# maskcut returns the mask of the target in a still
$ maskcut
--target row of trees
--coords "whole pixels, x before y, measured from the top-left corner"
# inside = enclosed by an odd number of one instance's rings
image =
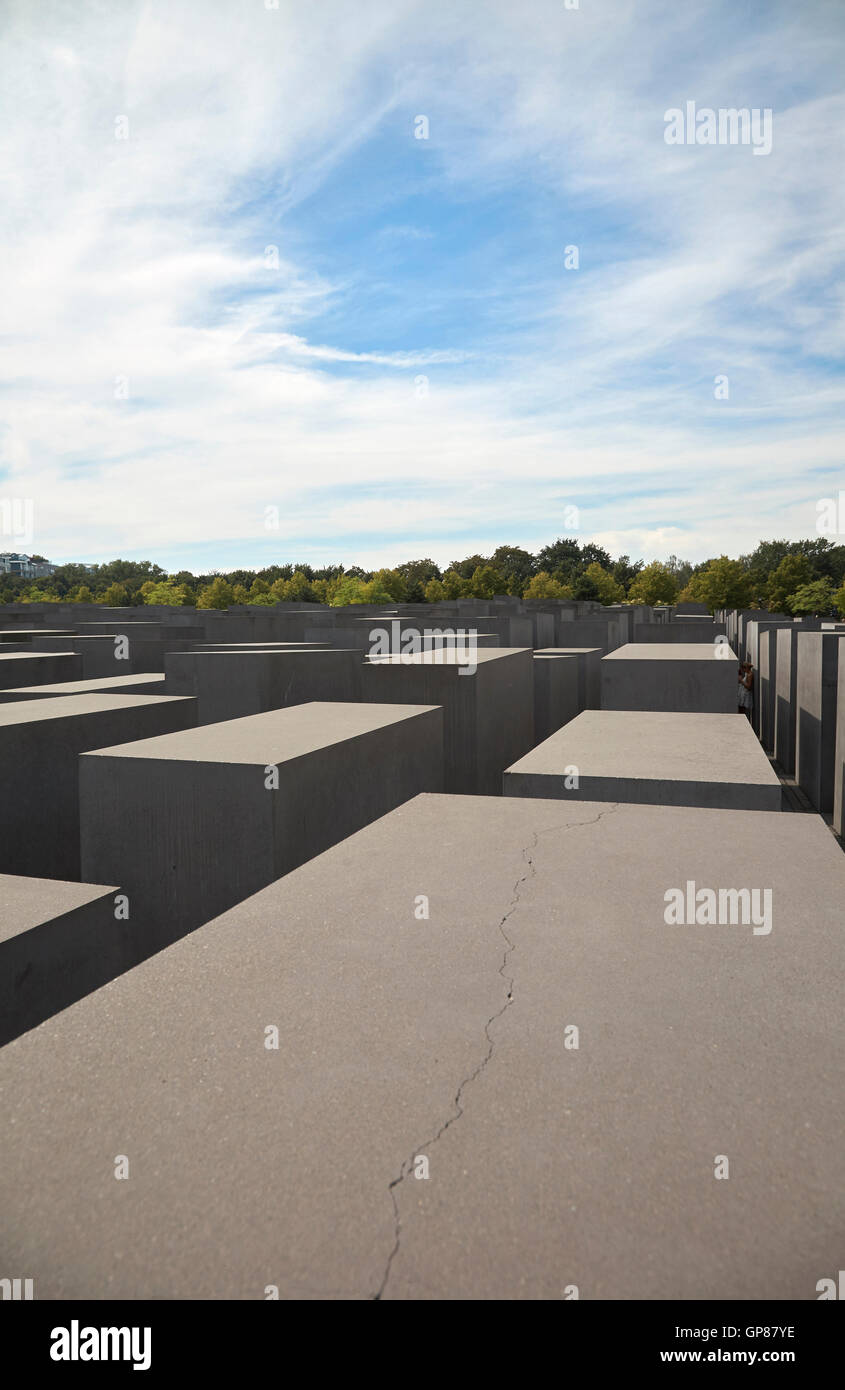
[[[441,569],[430,559],[414,560],[370,573],[357,567],[270,566],[257,572],[244,570],[195,576],[187,570],[171,575],[150,562],[115,561],[89,569],[78,565],[60,566],[54,575],[35,582],[5,575],[0,582],[0,601],[63,601],[123,606],[147,603],[222,608],[240,604],[272,605],[280,601],[340,605],[360,603],[435,602],[463,597],[488,598],[501,593],[527,598],[592,600],[602,604],[700,602],[712,610],[725,607],[759,607],[796,614],[845,612],[845,547],[820,538],[794,542],[768,540],[738,559],[721,556],[693,565],[674,556],[665,562],[632,561],[626,554],[614,560],[603,547],[566,538],[557,540],[534,555],[516,546],[501,546],[489,556],[475,554]]]

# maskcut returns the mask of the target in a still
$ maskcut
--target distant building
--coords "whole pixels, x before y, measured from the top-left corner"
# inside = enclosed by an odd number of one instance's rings
[[[57,567],[48,561],[34,560],[29,555],[13,552],[2,552],[0,556],[0,573],[25,578],[38,578],[50,576],[54,573]]]

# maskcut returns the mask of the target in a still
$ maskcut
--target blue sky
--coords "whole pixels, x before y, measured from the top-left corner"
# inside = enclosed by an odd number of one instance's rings
[[[35,529],[27,545],[0,536],[0,545],[67,559],[151,558],[171,570],[246,567],[289,561],[375,565],[428,555],[440,562],[507,543],[534,549],[564,533],[645,559],[747,552],[761,537],[814,535],[818,501],[842,488],[845,8],[838,3],[671,6],[646,0],[511,3],[324,0],[318,5],[225,0],[33,6],[13,0],[2,11],[0,146],[8,187],[0,228],[4,290],[0,312],[0,497],[32,499]],[[665,113],[690,101],[700,108],[743,107],[772,110],[770,153],[744,145],[667,145]],[[563,520],[577,506],[577,530]]]

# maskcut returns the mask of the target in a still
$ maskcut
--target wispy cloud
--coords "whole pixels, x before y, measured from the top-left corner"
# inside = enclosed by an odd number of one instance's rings
[[[0,78],[0,157],[6,172],[0,249],[5,285],[0,312],[0,494],[34,498],[37,549],[57,559],[147,555],[175,568],[200,555],[249,566],[292,555],[369,562],[423,552],[448,561],[457,545],[538,544],[560,532],[566,501],[579,504],[583,532],[632,553],[704,555],[749,549],[760,535],[808,535],[815,524],[815,499],[842,482],[845,214],[842,168],[845,21],[836,6],[774,4],[752,14],[725,2],[700,13],[640,0],[568,11],[556,0],[509,3],[281,3],[279,8],[151,0],[127,8],[85,4],[44,12],[14,0],[5,7]],[[664,112],[690,98],[702,105],[772,107],[775,140],[765,159],[740,146],[673,147],[664,143]],[[280,531],[268,535],[262,521],[268,505],[280,506]],[[715,395],[716,377],[729,379],[728,399]]]

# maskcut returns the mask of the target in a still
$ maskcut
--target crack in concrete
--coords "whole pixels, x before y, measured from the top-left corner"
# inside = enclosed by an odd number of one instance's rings
[[[411,1155],[403,1161],[399,1173],[391,1182],[388,1189],[394,1209],[394,1244],[389,1254],[379,1289],[372,1297],[372,1301],[381,1301],[387,1286],[392,1266],[401,1244],[401,1222],[396,1190],[404,1181],[416,1157],[430,1149],[464,1113],[461,1101],[465,1091],[486,1068],[492,1057],[495,1045],[488,1029],[512,1006],[514,979],[512,975],[507,982],[506,1002],[485,1022],[484,1033],[488,1043],[487,1052],[475,1070],[460,1082],[453,1101],[455,1111],[431,1138],[415,1148]],[[517,879],[508,909],[497,925],[507,945],[498,972],[503,979],[509,957],[517,947],[503,928],[519,904],[521,897],[520,889],[522,884],[537,876],[532,852],[537,848],[540,837],[558,830],[566,830],[592,825],[621,808],[619,803],[615,803],[590,821],[568,823],[533,832],[532,842],[520,851],[528,870]]]

